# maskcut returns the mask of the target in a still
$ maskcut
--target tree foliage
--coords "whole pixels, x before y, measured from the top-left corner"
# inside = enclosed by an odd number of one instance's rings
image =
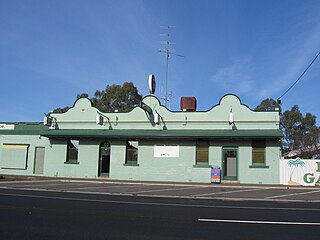
[[[307,159],[312,158],[319,156],[320,152],[318,148],[319,144],[320,128],[316,126],[316,117],[310,113],[307,113],[304,117],[301,113],[297,105],[295,105],[289,110],[285,111],[282,117],[282,123],[284,135],[284,150],[290,151],[297,150],[299,157]]]
[[[122,86],[113,84],[112,86],[107,85],[106,89],[101,91],[97,90],[94,95],[94,98],[91,99],[94,106],[103,112],[111,112],[117,110],[120,112],[127,112],[133,109],[142,99],[142,95],[139,94],[137,89],[132,82],[125,82]]]
[[[280,122],[280,126],[283,132],[282,148],[284,152],[295,151],[300,158],[306,158],[306,159],[318,157],[320,156],[319,146],[320,132],[320,128],[316,124],[316,116],[308,112],[304,117],[300,110],[298,105],[294,105],[290,110],[287,110],[281,114]],[[257,106],[255,110],[264,111],[271,111],[275,109],[275,107],[279,106],[275,100],[271,99],[265,99]]]
[[[66,112],[71,108],[67,106],[62,108],[57,108],[53,110],[53,113],[65,113]]]
[[[127,112],[132,110],[142,99],[142,95],[138,93],[137,89],[132,82],[125,82],[122,86],[114,84],[112,85],[107,85],[105,89],[100,91],[101,90],[96,90],[93,98],[89,98],[89,94],[85,93],[78,94],[76,98],[78,99],[83,97],[88,98],[92,101],[93,106],[100,110],[102,112],[112,112],[116,110],[120,112]],[[53,111],[55,113],[62,113],[67,111],[71,107],[65,107],[63,108],[58,108]]]
[[[264,100],[255,108],[255,111],[276,111],[274,110],[279,109],[281,113],[281,107],[278,102],[271,98],[268,98]]]
[[[296,146],[298,145],[298,140],[297,136],[298,130],[301,131],[301,124],[303,117],[302,113],[300,111],[298,106],[294,105],[291,109],[284,112],[281,117],[281,125],[283,132],[283,145],[284,150],[288,151],[297,150]]]

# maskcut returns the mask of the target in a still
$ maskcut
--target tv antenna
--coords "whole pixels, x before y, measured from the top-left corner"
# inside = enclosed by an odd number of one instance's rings
[[[165,49],[159,49],[160,54],[161,53],[165,53],[166,55],[166,73],[165,92],[165,96],[164,98],[166,108],[167,106],[167,102],[169,101],[168,90],[168,75],[169,59],[170,55],[172,55],[180,57],[186,57],[184,56],[179,54],[173,53],[170,49],[170,45],[172,45],[176,44],[169,41],[170,33],[171,32],[169,32],[171,28],[175,28],[175,26],[162,26],[159,28],[167,30],[167,32],[159,35],[167,37],[167,40],[160,43],[164,45],[165,45]]]

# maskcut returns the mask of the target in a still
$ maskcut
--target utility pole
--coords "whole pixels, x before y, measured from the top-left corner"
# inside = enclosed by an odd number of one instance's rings
[[[159,49],[160,54],[161,53],[165,53],[166,55],[166,73],[165,90],[165,96],[164,99],[166,108],[167,106],[167,102],[169,101],[168,96],[168,77],[169,59],[170,55],[178,56],[181,57],[185,57],[182,55],[176,54],[171,51],[170,50],[170,45],[176,44],[169,41],[170,34],[169,32],[170,28],[174,28],[176,26],[161,26],[162,29],[166,29],[168,33],[160,34],[160,36],[166,36],[167,38],[167,40],[163,42],[160,43],[166,45],[166,48],[164,49]]]

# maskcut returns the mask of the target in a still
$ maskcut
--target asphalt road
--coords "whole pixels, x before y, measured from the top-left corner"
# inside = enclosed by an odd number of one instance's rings
[[[108,195],[135,196],[145,197],[176,198],[189,198],[215,200],[252,201],[268,201],[291,202],[316,202],[320,203],[320,191],[319,187],[292,187],[276,185],[246,185],[202,184],[168,183],[138,182],[100,181],[70,180],[47,179],[49,180],[5,181],[0,181],[0,190],[3,189],[41,191],[66,192],[73,193],[101,194]]]
[[[5,189],[0,189],[0,239],[113,239],[155,239],[277,239],[315,239],[319,237],[320,231],[320,207],[319,203],[280,202],[230,201],[190,199],[161,198],[125,196],[119,196],[91,194]]]

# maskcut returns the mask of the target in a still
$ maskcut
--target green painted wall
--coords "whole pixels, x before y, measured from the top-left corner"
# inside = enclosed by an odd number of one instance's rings
[[[47,155],[45,165],[45,176],[65,177],[86,178],[96,178],[98,175],[98,169],[99,149],[100,141],[94,140],[80,140],[79,150],[78,157],[78,164],[72,164],[66,163],[67,157],[67,140],[59,140],[51,140],[51,147],[46,151]]]
[[[246,140],[242,139],[237,141],[233,140],[216,140],[212,142],[213,147],[211,149],[213,158],[212,159],[212,166],[219,167],[223,170],[222,161],[222,152],[223,148],[237,148],[238,152],[237,161],[237,168],[238,180],[242,183],[251,183],[258,184],[262,183],[267,184],[276,184],[280,182],[279,175],[279,160],[281,157],[280,149],[278,140],[266,140],[266,152],[265,156],[266,160],[266,165],[269,168],[252,168],[252,149],[252,144],[251,140]]]
[[[115,179],[139,180],[148,181],[162,181],[185,182],[210,182],[210,168],[198,168],[194,167],[195,163],[195,141],[191,140],[182,142],[172,140],[168,141],[151,140],[145,140],[139,141],[139,147],[138,166],[125,166],[125,141],[119,141],[111,146],[111,173],[110,178]],[[180,153],[178,158],[164,158],[154,157],[154,144],[180,145],[179,146]]]
[[[238,180],[242,183],[279,183],[279,170],[280,148],[277,138],[266,140],[266,168],[251,168],[252,162],[252,140],[255,136],[242,139],[232,137],[224,138],[211,138],[209,146],[209,163],[207,167],[195,166],[196,144],[196,139],[175,139],[147,138],[139,139],[139,154],[137,166],[129,166],[125,164],[126,145],[126,137],[130,139],[136,136],[131,136],[109,139],[104,139],[103,136],[87,138],[80,137],[78,164],[66,164],[67,154],[67,137],[53,137],[49,139],[37,134],[30,135],[30,132],[41,132],[44,126],[34,124],[29,126],[17,123],[15,130],[0,131],[0,146],[6,143],[11,144],[30,144],[28,153],[27,168],[23,170],[5,169],[0,168],[0,174],[10,174],[33,175],[35,152],[35,147],[45,147],[44,176],[57,177],[95,178],[99,177],[99,145],[106,140],[110,142],[111,146],[110,179],[152,181],[193,182],[210,182],[210,166],[223,168],[222,155],[224,147],[236,147],[238,152],[237,171]],[[143,103],[148,105],[152,112],[148,113],[138,106],[128,113],[101,113],[93,107],[88,99],[79,99],[69,111],[63,114],[50,114],[54,119],[54,124],[50,127],[50,131],[69,129],[92,129],[110,131],[131,129],[142,130],[149,129],[167,131],[163,128],[170,130],[227,130],[235,133],[239,130],[279,130],[279,112],[255,112],[242,104],[236,95],[225,95],[218,104],[206,112],[171,112],[165,107],[153,96],[148,96],[143,99]],[[154,156],[154,144],[179,145],[179,157],[163,158]],[[104,115],[104,124],[100,125],[96,123],[97,113]],[[236,130],[232,130],[233,124],[229,124],[229,116],[232,110]],[[160,122],[154,122],[155,116],[159,115]],[[0,166],[1,160],[2,146],[0,152]],[[69,136],[70,140],[75,137]]]
[[[47,150],[50,146],[49,141],[47,138],[34,135],[0,135],[0,164],[4,160],[2,159],[3,144],[29,144],[28,152],[27,156],[26,169],[5,169],[0,167],[0,174],[19,175],[33,175],[34,167],[35,151],[35,147],[43,147]]]
[[[125,165],[125,155],[126,151],[125,144],[126,140],[110,140],[111,148],[110,179],[148,181],[196,182],[210,182],[210,167],[197,167],[195,164],[195,152],[196,154],[195,140],[173,141],[175,140],[154,140],[151,139],[139,141],[139,149],[138,166],[129,166]],[[28,175],[33,175],[35,152],[35,147],[45,147],[44,176],[57,177],[92,178],[97,178],[99,173],[98,165],[99,163],[99,146],[102,141],[92,140],[80,140],[78,164],[66,164],[67,144],[67,140],[49,140],[45,138],[37,136],[17,136],[13,138],[10,136],[1,136],[1,143],[20,144],[30,144],[27,163],[27,169],[23,170],[9,169],[1,169],[1,174]],[[238,180],[242,183],[255,183],[274,184],[279,183],[279,161],[280,157],[279,142],[270,140],[266,144],[266,164],[269,168],[249,168],[252,164],[252,149],[250,140],[232,141],[226,141],[211,140],[209,148],[209,165],[215,167],[220,167],[223,171],[222,158],[222,148],[237,147],[238,151]],[[154,144],[179,145],[180,154],[178,158],[160,158],[154,157]]]
[[[82,98],[75,102],[74,107],[67,112],[62,114],[51,114],[56,120],[56,124],[51,128],[60,129],[103,129],[107,130],[111,129],[157,129],[162,130],[165,125],[169,129],[231,129],[232,127],[228,121],[231,108],[237,129],[279,129],[279,113],[275,111],[273,112],[257,112],[253,111],[241,103],[239,98],[234,95],[226,95],[221,99],[219,104],[207,111],[199,112],[186,112],[180,111],[174,112],[170,111],[165,107],[161,105],[158,99],[152,96],[147,96],[142,101],[152,109],[152,114],[147,114],[144,110],[139,107],[134,108],[130,113],[101,113],[108,118],[103,125],[96,124],[96,116],[99,111],[91,106],[91,102],[87,98]],[[161,118],[159,124],[154,124],[151,120],[157,112]]]

